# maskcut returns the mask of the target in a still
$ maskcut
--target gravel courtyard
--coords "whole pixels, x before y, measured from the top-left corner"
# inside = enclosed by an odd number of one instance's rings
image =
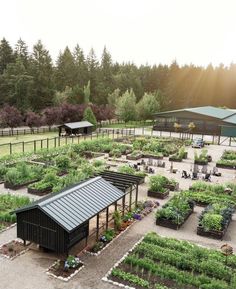
[[[29,289],[33,288],[38,289],[65,289],[88,289],[92,288],[101,289],[107,289],[118,288],[100,280],[114,264],[147,232],[153,231],[161,235],[186,240],[205,246],[212,248],[219,249],[221,245],[227,242],[236,250],[236,217],[235,213],[232,221],[229,226],[223,241],[216,240],[198,236],[196,232],[198,217],[204,208],[196,207],[194,212],[181,228],[178,232],[164,227],[156,226],[154,220],[154,212],[147,216],[141,221],[136,222],[133,226],[117,239],[97,257],[91,256],[81,253],[80,256],[86,267],[67,283],[52,278],[45,274],[46,269],[59,257],[55,255],[36,250],[32,245],[31,250],[11,261],[4,258],[0,257],[0,288],[9,289]],[[165,157],[166,168],[155,168],[156,172],[166,176],[175,178],[180,184],[180,189],[187,189],[193,181],[189,179],[182,179],[181,174],[182,170],[190,171],[192,167],[194,150],[191,148],[188,149],[188,159],[180,163],[174,163],[174,167],[178,169],[177,174],[170,174],[169,170],[170,166],[169,161]],[[215,166],[215,162],[221,157],[223,151],[230,148],[225,146],[210,145],[207,149],[213,160],[209,165],[208,169],[211,170]],[[218,169],[222,173],[222,177],[212,177],[212,183],[223,183],[231,181],[235,181],[235,170]],[[8,241],[16,238],[16,226],[4,232],[0,233],[0,245]],[[147,198],[147,183],[140,186],[139,198],[143,199]],[[14,193],[17,194],[28,195],[25,188]],[[0,194],[9,191],[0,186]],[[170,197],[164,201],[159,200],[162,206]]]

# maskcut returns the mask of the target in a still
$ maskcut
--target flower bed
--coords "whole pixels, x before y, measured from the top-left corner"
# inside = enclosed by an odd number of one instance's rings
[[[225,257],[220,251],[207,249],[185,241],[181,241],[174,239],[161,237],[154,233],[149,233],[134,245],[132,249],[123,256],[109,271],[103,279],[103,280],[122,287],[129,288],[133,288],[166,289],[170,288],[181,289],[195,289],[199,288],[216,289],[231,289],[235,288],[236,267],[236,256],[232,255],[228,258],[228,262],[225,264]]]
[[[190,201],[186,198],[181,196],[174,196],[171,200],[164,205],[161,209],[156,212],[156,225],[158,225],[166,227],[177,230],[180,228],[192,213],[194,209],[194,203]]]
[[[38,181],[39,180],[34,179],[36,180],[32,180],[24,183],[18,184],[13,184],[8,182],[4,182],[4,187],[12,190],[17,190],[27,186],[34,183]]]
[[[48,194],[52,192],[52,187],[49,186],[49,187],[41,189],[37,189],[29,187],[27,188],[27,192],[30,194],[39,195],[37,196],[42,196]]]
[[[76,257],[70,255],[67,259],[68,260],[58,260],[51,265],[46,272],[49,275],[55,278],[59,279],[63,281],[68,281],[78,273],[84,266],[80,259]]]
[[[212,204],[207,207],[202,213],[199,219],[199,223],[197,229],[197,234],[203,236],[209,237],[217,239],[222,239],[225,233],[229,224],[232,219],[232,215],[234,211],[233,207],[229,205],[223,204]]]
[[[12,260],[18,256],[24,253],[29,250],[28,248],[24,246],[24,245],[21,241],[17,240],[13,240],[0,246],[0,255],[1,255],[6,258]]]
[[[161,160],[163,159],[163,155],[159,154],[157,154],[149,152],[143,152],[143,158],[150,158],[154,159]]]

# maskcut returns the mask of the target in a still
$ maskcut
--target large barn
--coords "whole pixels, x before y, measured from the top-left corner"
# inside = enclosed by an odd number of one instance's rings
[[[176,131],[176,124],[178,124],[178,132],[191,132],[199,134],[214,135],[220,135],[230,137],[236,137],[236,110],[230,109],[226,109],[209,106],[203,106],[205,107],[186,108],[177,110],[161,112],[155,114],[155,123],[153,127],[154,130],[163,131]],[[194,123],[194,128],[189,128],[190,123]]]

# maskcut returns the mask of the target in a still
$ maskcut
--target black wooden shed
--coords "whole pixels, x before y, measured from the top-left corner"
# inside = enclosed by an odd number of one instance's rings
[[[71,187],[56,194],[52,194],[15,211],[17,218],[17,237],[25,241],[32,241],[38,244],[42,247],[52,250],[58,253],[68,253],[69,249],[77,243],[86,238],[87,240],[89,233],[89,220],[95,216],[99,219],[99,213],[115,203],[124,197],[126,193],[122,191],[101,177],[98,176]]]
[[[65,123],[62,125],[58,126],[59,130],[59,136],[61,136],[64,129],[66,137],[67,136],[83,134],[88,134],[92,133],[93,128],[93,124],[87,121],[82,121],[78,122]]]

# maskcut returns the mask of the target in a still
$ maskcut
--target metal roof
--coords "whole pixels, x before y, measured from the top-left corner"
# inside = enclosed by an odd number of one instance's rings
[[[91,127],[94,125],[87,121],[79,121],[81,122],[77,122],[65,123],[64,124],[59,126],[60,127],[67,127],[71,129],[75,129],[87,127]]]
[[[204,106],[204,107],[186,108],[177,110],[161,112],[154,115],[159,116],[170,113],[181,112],[186,111],[203,115],[213,117],[219,119],[224,119],[235,114],[236,113],[235,111],[231,109],[227,109],[219,108],[211,106]]]
[[[67,231],[69,232],[93,217],[100,212],[115,202],[123,197],[126,194],[101,177],[95,177],[74,186],[59,193],[50,195],[35,202],[23,208],[16,210],[15,213],[23,212],[31,209],[38,208],[50,217]]]
[[[222,120],[225,122],[232,124],[236,124],[236,111],[235,114],[228,117]]]

